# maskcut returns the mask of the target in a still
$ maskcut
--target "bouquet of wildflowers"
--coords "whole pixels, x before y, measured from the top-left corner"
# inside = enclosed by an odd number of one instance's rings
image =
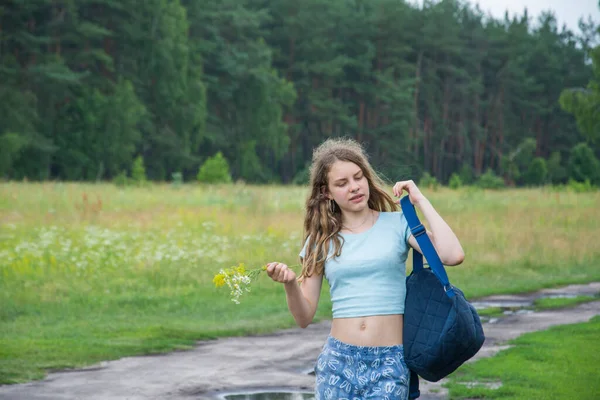
[[[247,270],[244,264],[240,263],[238,266],[234,266],[226,269],[221,269],[217,275],[213,278],[213,282],[217,288],[226,285],[229,287],[232,300],[235,304],[240,304],[239,299],[244,292],[250,292],[249,284],[259,276],[261,272],[266,270],[266,266],[259,268]]]
[[[250,292],[250,284],[259,276],[262,271],[266,271],[267,267],[263,266],[259,268],[251,269],[247,269],[243,263],[241,263],[236,266],[224,269],[220,269],[218,273],[214,276],[213,281],[214,285],[218,288],[227,285],[230,291],[231,299],[235,304],[240,304],[239,300],[242,294],[246,292]]]

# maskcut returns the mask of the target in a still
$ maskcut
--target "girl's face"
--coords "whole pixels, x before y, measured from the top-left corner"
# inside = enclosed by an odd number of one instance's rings
[[[332,166],[328,174],[328,196],[336,202],[343,212],[357,212],[361,211],[368,206],[369,194],[369,187],[368,182],[361,168],[357,165],[351,162],[337,160]]]

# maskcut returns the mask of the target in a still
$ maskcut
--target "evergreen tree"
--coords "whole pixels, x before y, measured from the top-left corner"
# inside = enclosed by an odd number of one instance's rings
[[[135,154],[144,156],[149,179],[164,180],[177,173],[194,178],[202,161],[220,151],[231,163],[231,176],[250,182],[291,182],[296,176],[300,181],[315,146],[330,136],[349,136],[365,144],[375,166],[391,181],[428,175],[444,183],[455,173],[467,184],[490,170],[485,179],[498,183],[497,174],[509,184],[529,184],[533,159],[539,173],[544,158],[551,182],[565,182],[567,160],[581,159],[581,147],[572,155],[571,150],[583,141],[598,159],[600,49],[592,47],[598,42],[598,27],[591,21],[581,24],[581,34],[559,26],[551,11],[533,18],[526,12],[512,17],[492,18],[473,5],[457,0],[426,1],[420,6],[397,0],[206,0],[202,2],[187,0],[63,0],[11,0],[0,5],[0,176],[10,179],[110,180],[133,164]],[[579,175],[579,161],[570,163],[569,173]]]

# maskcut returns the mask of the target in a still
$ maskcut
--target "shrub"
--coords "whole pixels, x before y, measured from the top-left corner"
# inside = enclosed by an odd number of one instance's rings
[[[450,178],[449,183],[449,187],[452,189],[458,189],[462,187],[463,185],[463,183],[461,177],[457,173],[453,173]]]
[[[141,185],[145,184],[147,180],[146,174],[143,157],[140,154],[134,161],[132,168],[132,172],[131,177],[132,181],[136,184]]]
[[[309,169],[308,165],[296,173],[292,180],[292,183],[298,185],[305,185],[309,183],[310,179]]]
[[[578,193],[592,192],[593,191],[597,190],[597,188],[593,185],[592,184],[589,179],[584,180],[586,181],[580,182],[573,179],[569,179],[569,180],[566,186],[567,186],[568,190]]]
[[[461,168],[458,173],[462,183],[465,185],[469,185],[473,183],[474,181],[474,177],[472,168],[466,163],[463,163],[462,167]]]
[[[581,182],[588,180],[592,183],[596,183],[599,179],[600,161],[595,156],[591,147],[585,143],[580,143],[571,149],[569,161],[569,178]]]
[[[428,172],[424,172],[419,182],[419,186],[421,187],[425,187],[429,188],[433,190],[437,190],[439,186],[439,182],[438,181],[435,177],[430,175]]]
[[[500,189],[505,187],[504,180],[496,175],[491,169],[489,169],[477,179],[476,184],[479,187],[485,189]]]
[[[525,174],[525,183],[529,185],[536,186],[540,186],[546,183],[548,172],[547,165],[545,159],[539,157],[535,157],[529,165],[527,170]]]
[[[197,180],[202,183],[230,183],[232,179],[230,174],[229,165],[226,159],[220,151],[212,157],[209,157],[200,168],[197,176]]]

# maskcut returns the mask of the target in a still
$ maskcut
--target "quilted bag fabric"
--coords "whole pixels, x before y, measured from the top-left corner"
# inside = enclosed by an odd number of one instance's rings
[[[411,230],[428,262],[430,268],[424,268],[422,254],[413,250],[413,271],[407,278],[407,284],[403,333],[405,362],[411,371],[411,399],[419,396],[417,375],[429,381],[434,382],[444,378],[477,353],[484,343],[485,338],[480,319],[475,309],[466,299],[462,291],[450,283],[442,263],[418,218],[414,209],[407,196],[401,199],[402,208]]]
[[[426,380],[434,382],[444,378],[477,353],[484,343],[484,334],[479,317],[475,309],[465,298],[462,292],[458,288],[452,287],[456,295],[449,297],[436,276],[429,268],[423,268],[420,272],[410,274],[407,280],[407,295],[405,307],[404,328],[404,338],[405,360],[410,369]]]

